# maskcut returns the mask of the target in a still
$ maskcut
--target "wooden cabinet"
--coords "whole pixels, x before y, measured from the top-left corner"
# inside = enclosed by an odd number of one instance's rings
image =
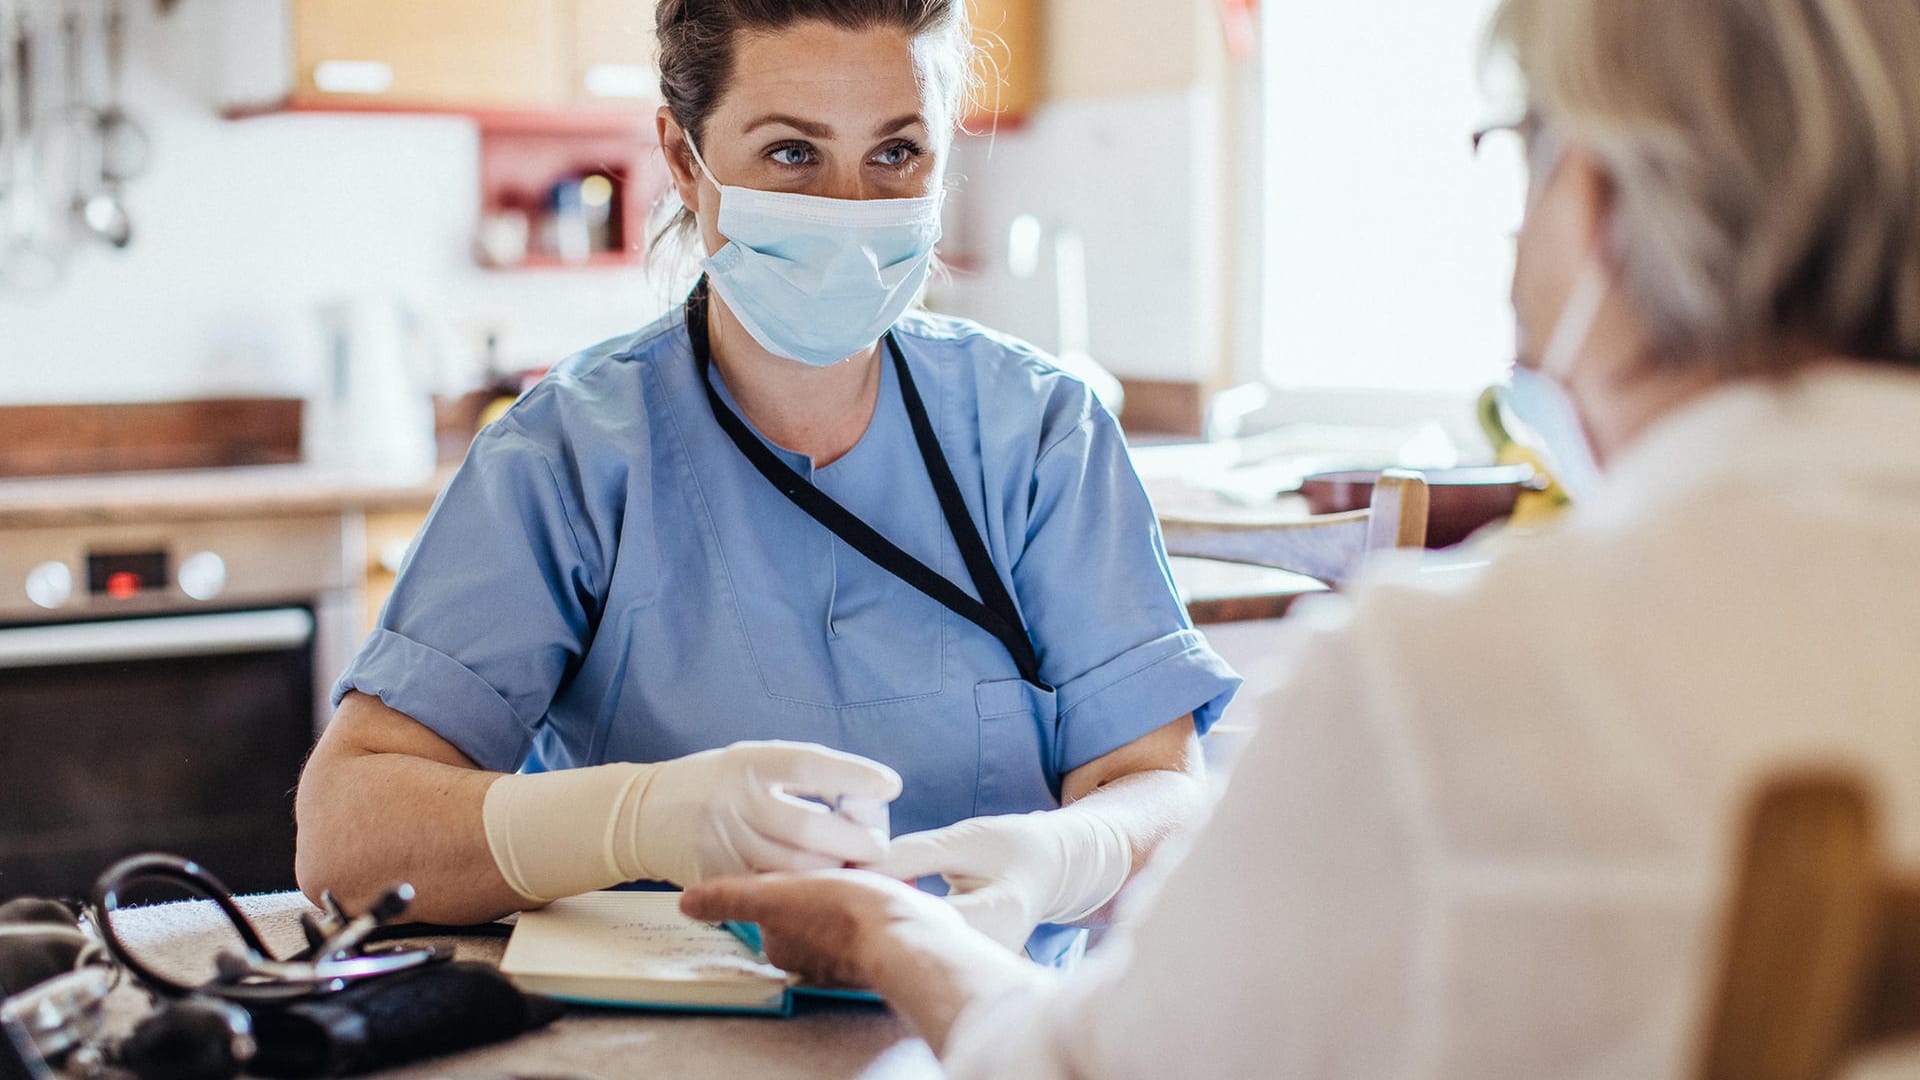
[[[364,632],[370,632],[374,627],[381,609],[392,592],[397,574],[414,539],[424,524],[427,514],[426,509],[384,509],[367,511],[364,516],[365,589]]]
[[[655,61],[655,42],[652,4],[630,0],[570,0],[566,95],[579,104],[594,107],[631,107],[638,103],[655,103],[658,98],[658,76]]]
[[[286,0],[208,0],[220,6],[224,61],[221,96],[230,111],[242,114],[285,109],[551,113],[588,107],[650,113],[658,94],[653,58],[652,4],[634,0]]]
[[[1042,27],[1043,19],[1042,0],[969,0],[976,44],[980,49],[975,65],[977,84],[973,124],[976,128],[997,119],[1017,119],[1031,112],[1044,97],[1046,71]]]
[[[1223,50],[1220,0],[1046,0],[1045,37],[1049,44],[1047,93],[1050,100],[1107,99],[1132,95],[1176,93],[1195,87],[1212,76]]]
[[[571,39],[566,3],[553,0],[324,0],[294,0],[290,27],[295,67],[295,99],[312,104],[380,99],[416,105],[471,107],[537,108],[564,105],[565,60]]]
[[[223,64],[220,97],[236,116],[289,109],[468,112],[551,112],[586,109],[650,113],[658,98],[652,4],[642,0],[266,0],[207,0],[219,7]],[[1017,119],[1035,108],[1045,95],[1047,77],[1044,0],[968,0],[981,55],[975,67],[980,83],[974,120]]]

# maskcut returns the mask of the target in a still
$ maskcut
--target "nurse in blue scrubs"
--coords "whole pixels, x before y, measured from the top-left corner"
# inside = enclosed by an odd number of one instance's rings
[[[661,0],[659,134],[703,273],[687,300],[651,326],[569,357],[479,437],[418,538],[377,628],[334,690],[339,711],[314,752],[298,793],[300,884],[360,902],[400,878],[417,886],[417,918],[467,922],[640,878],[686,885],[723,874],[861,864],[945,888],[970,922],[1048,962],[1072,948],[1158,841],[1196,812],[1202,795],[1197,737],[1219,716],[1239,681],[1188,622],[1174,592],[1152,513],[1114,422],[1087,389],[1019,340],[913,308],[939,237],[945,166],[972,59],[963,0]],[[875,826],[871,808],[889,799],[891,830]]]

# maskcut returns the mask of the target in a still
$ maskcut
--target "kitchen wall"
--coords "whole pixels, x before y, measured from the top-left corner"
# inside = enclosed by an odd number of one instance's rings
[[[1051,241],[1060,229],[1078,232],[1086,249],[1090,355],[1123,378],[1223,386],[1257,369],[1259,194],[1249,171],[1258,167],[1258,88],[1250,63],[1227,58],[1214,0],[1049,0],[1044,38],[1047,52],[1046,102],[1024,123],[969,141],[956,152],[956,219],[949,243],[974,271],[936,292],[938,302],[1052,349],[1060,338]],[[1023,279],[1008,268],[1008,228],[1021,213],[1035,215],[1047,232],[1036,274]]]
[[[1048,103],[1020,128],[966,140],[955,153],[955,208],[947,247],[972,271],[934,289],[933,302],[1053,350],[1059,345],[1053,240],[1060,230],[1075,231],[1085,243],[1090,354],[1121,377],[1200,382],[1211,372],[1221,348],[1216,299],[1220,267],[1198,238],[1217,232],[1214,164],[1207,151],[1218,139],[1217,109],[1207,93],[1185,91]],[[1035,216],[1043,226],[1042,252],[1033,277],[1019,277],[1009,268],[1009,229],[1022,213]]]
[[[344,296],[401,296],[449,318],[477,352],[486,328],[497,327],[508,364],[544,364],[602,338],[643,325],[665,307],[642,271],[486,271],[469,255],[478,194],[476,132],[460,118],[297,115],[230,121],[218,115],[217,6],[187,0],[164,18],[148,4],[131,4],[129,99],[156,146],[153,171],[127,188],[136,237],[124,253],[89,244],[75,252],[65,284],[50,295],[29,298],[0,290],[0,403],[152,400],[225,394],[303,393],[317,377],[317,305]]]
[[[301,114],[228,121],[219,114],[219,6],[186,0],[167,18],[135,3],[129,97],[156,143],[155,167],[127,190],[137,236],[125,253],[83,245],[59,291],[38,298],[0,292],[0,403],[151,400],[231,394],[303,394],[318,378],[316,306],[346,296],[402,296],[449,319],[475,351],[488,328],[498,330],[507,367],[549,363],[574,349],[644,324],[665,308],[665,297],[643,271],[486,271],[469,255],[477,201],[477,134],[464,118]],[[1092,355],[1123,377],[1206,382],[1236,345],[1224,315],[1234,275],[1219,243],[1225,232],[1222,95],[1211,1],[1055,0],[1046,27],[1049,101],[1023,122],[961,140],[947,248],[970,271],[936,287],[931,302],[1055,349],[1059,341],[1050,230],[1074,229],[1086,242]],[[1007,227],[1020,214],[1034,214],[1049,230],[1034,277],[1018,278],[1007,267]]]

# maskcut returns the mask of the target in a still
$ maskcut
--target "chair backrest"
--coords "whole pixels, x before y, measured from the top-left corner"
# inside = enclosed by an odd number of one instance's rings
[[[1920,1033],[1920,881],[1898,879],[1882,864],[1874,805],[1862,785],[1851,777],[1825,771],[1782,776],[1763,787],[1748,820],[1741,867],[1722,933],[1720,967],[1700,1046],[1699,1080],[1827,1080],[1859,1052]]]
[[[1187,514],[1162,515],[1160,522],[1168,554],[1271,567],[1313,577],[1336,587],[1346,581],[1370,553],[1383,549],[1424,546],[1427,532],[1428,488],[1420,474],[1401,470],[1387,470],[1374,485],[1370,505],[1365,510],[1305,517],[1200,516]]]

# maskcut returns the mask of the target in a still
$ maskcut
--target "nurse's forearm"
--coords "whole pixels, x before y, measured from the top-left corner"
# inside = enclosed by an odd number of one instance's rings
[[[1117,833],[1127,847],[1130,860],[1129,880],[1140,872],[1155,849],[1170,836],[1193,826],[1204,816],[1208,798],[1204,761],[1191,716],[1185,716],[1069,773],[1062,782],[1063,807],[1054,814],[1092,816],[1103,830]],[[1111,918],[1111,901],[1077,922],[1083,925],[1102,925]]]
[[[1097,818],[1100,824],[1122,836],[1130,857],[1129,881],[1139,873],[1158,846],[1170,836],[1196,825],[1204,815],[1206,802],[1204,774],[1196,775],[1192,772],[1157,769],[1122,776],[1051,813],[1068,817],[1081,816]],[[1084,926],[1103,926],[1112,919],[1113,899],[1077,922]]]
[[[485,836],[482,811],[487,789],[499,775],[477,769],[453,747],[419,723],[372,698],[349,694],[309,759],[295,800],[298,829],[296,876],[302,890],[316,902],[322,889],[331,890],[350,911],[362,910],[385,889],[400,880],[414,885],[417,895],[409,919],[448,924],[485,922],[529,905],[503,881]]]

